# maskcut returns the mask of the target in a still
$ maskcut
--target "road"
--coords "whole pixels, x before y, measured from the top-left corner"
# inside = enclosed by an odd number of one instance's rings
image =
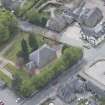
[[[63,83],[69,79],[70,79],[74,78],[72,77],[75,73],[76,76],[76,73],[82,69],[83,69],[84,63],[85,63],[84,60],[82,60],[77,64],[75,65],[66,72],[65,73],[61,75],[56,79],[58,84],[57,85],[53,85],[53,83],[49,84],[48,86],[38,93],[31,99],[25,102],[23,105],[39,105],[40,101],[41,102],[50,96],[54,96],[52,95],[56,94],[56,91],[59,85]]]
[[[85,61],[84,59],[80,64],[76,65],[74,65],[74,67],[69,69],[67,73],[62,75],[63,76],[58,77],[57,82],[58,80],[58,85],[54,86],[51,84],[47,87],[34,96],[33,98],[25,102],[23,105],[39,105],[39,103],[49,96],[50,96],[56,93],[57,88],[59,84],[64,83],[69,79],[72,79],[74,76],[75,75],[81,70],[84,70],[84,67],[86,70],[86,64],[87,66],[90,62],[94,62],[95,59],[100,58],[105,58],[105,44],[104,42],[96,48],[86,49],[84,49],[84,57]]]
[[[0,100],[2,100],[5,104],[6,105],[19,105],[19,103],[16,103],[16,99],[17,99],[16,95],[12,92],[13,91],[8,88],[6,88],[2,90],[0,88]]]
[[[77,66],[75,64],[75,67],[69,70],[68,71],[67,73],[59,77],[57,80],[59,84],[63,83],[69,79],[72,79],[74,75],[76,75],[80,70],[84,70],[82,69],[87,65],[89,64],[87,63],[93,62],[96,58],[100,58],[105,57],[105,41],[102,42],[104,43],[101,43],[98,47],[94,48],[86,49],[84,47],[84,58],[86,62],[83,63]],[[31,99],[26,101],[23,105],[39,105],[39,103],[49,96],[50,96],[56,93],[56,88],[57,90],[58,85],[56,86],[52,86],[52,84],[51,84],[44,89],[38,93]],[[38,27],[28,23],[29,22],[24,22],[20,21],[21,23],[20,28],[25,31],[39,33],[44,31],[45,32],[49,31],[43,28]]]
[[[98,58],[103,58],[101,57],[105,58],[105,42],[104,42],[97,47],[98,48],[84,49],[84,58],[86,62],[84,62],[84,60],[80,62],[82,63],[75,65],[71,68],[64,74],[63,74],[57,78],[58,84],[54,86],[55,85],[50,84],[45,88],[30,99],[25,101],[26,102],[22,105],[40,105],[38,104],[46,98],[52,95],[56,94],[57,86],[58,88],[59,84],[65,83],[68,79],[72,79],[74,75],[76,75],[79,71],[84,69],[87,64],[94,61],[94,60]],[[47,32],[48,30],[44,28],[39,27],[31,24],[25,21],[20,21],[19,19],[19,26],[21,30],[28,32],[34,32],[35,34],[40,33]],[[18,105],[15,102],[16,97],[13,101],[13,103],[10,103],[12,102],[11,99],[13,98],[9,99],[11,95],[12,96],[13,95],[9,94],[13,92],[8,93],[10,92],[7,92],[7,89],[6,92],[1,91],[0,94],[1,94],[0,97],[2,100],[5,99],[6,99],[6,100],[8,104],[9,105]],[[2,95],[5,94],[3,95],[7,94],[8,96],[8,101],[7,98],[4,96]],[[94,3],[91,3],[92,0],[89,2],[92,4],[92,8]],[[67,41],[66,39],[65,43]],[[1,53],[4,54],[4,52]],[[101,9],[104,10],[105,10],[105,9]],[[8,49],[7,47],[6,50]],[[93,0],[95,1],[97,0]],[[98,2],[97,4],[99,4]],[[9,100],[10,102],[8,102]],[[101,8],[101,5],[100,6]]]
[[[73,71],[59,77],[58,81],[59,85],[61,83],[65,83],[65,81],[68,81],[66,80],[73,78],[71,77],[75,75],[74,74],[78,73],[79,71],[84,69],[85,67],[85,70],[87,66],[88,67],[87,65],[94,62],[97,58],[105,58],[105,41],[103,41],[100,45],[95,48],[85,49],[84,47],[84,58],[86,62],[84,62],[84,63],[77,66],[70,71]],[[39,103],[49,96],[53,94],[55,94],[57,87],[58,86],[54,86],[50,85],[49,86],[41,91],[31,99],[25,102],[24,105],[39,105]],[[96,0],[87,0],[87,7],[93,7],[91,8],[95,7],[95,6],[100,8],[103,12],[104,18],[105,16],[105,7],[102,6],[103,4],[99,2],[101,1],[97,0],[97,3]],[[40,32],[44,32],[42,31],[46,32],[48,30],[44,29],[31,25],[30,23],[29,26],[26,22],[26,24],[21,24],[22,27],[24,27],[24,30],[29,31]],[[70,41],[68,40],[64,41],[66,42]],[[94,3],[91,3],[92,2]]]

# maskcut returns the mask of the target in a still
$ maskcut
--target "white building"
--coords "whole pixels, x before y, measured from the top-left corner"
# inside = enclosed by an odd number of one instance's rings
[[[91,91],[93,91],[91,92],[99,96],[104,97],[105,97],[105,59],[103,59],[98,61],[97,61],[91,65],[90,66],[87,70],[84,70],[79,73],[79,76],[83,78],[87,83],[87,89]]]

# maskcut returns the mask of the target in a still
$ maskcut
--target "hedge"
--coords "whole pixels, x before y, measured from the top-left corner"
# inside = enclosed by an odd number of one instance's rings
[[[80,48],[68,47],[70,48],[66,47],[65,47],[62,52],[63,52],[61,57],[53,62],[53,63],[50,64],[42,70],[41,69],[41,73],[38,75],[33,76],[29,81],[29,79],[25,79],[24,77],[24,79],[20,87],[21,87],[20,92],[24,97],[31,95],[34,91],[37,91],[41,89],[46,86],[46,85],[60,74],[63,72],[65,72],[70,67],[74,64],[81,58],[82,58],[83,54],[82,50]],[[25,85],[27,82],[25,81],[28,81],[28,83],[29,84]]]
[[[32,10],[28,11],[26,15],[25,16],[25,17],[30,23],[35,24],[39,26],[45,27],[45,26],[47,22],[49,17],[48,13],[44,13],[36,11],[34,9],[30,9]]]
[[[63,72],[64,72],[70,67],[74,64],[81,58],[83,54],[82,55],[82,50],[78,48],[70,47],[72,48],[66,48],[63,52],[63,56],[62,54],[61,58],[58,59],[53,63],[48,66],[43,70],[42,71],[40,74],[34,77],[33,78],[33,84],[35,84],[35,88],[39,90],[40,89],[44,87],[45,85],[49,83],[49,81],[50,81],[54,78],[55,78],[60,74]]]

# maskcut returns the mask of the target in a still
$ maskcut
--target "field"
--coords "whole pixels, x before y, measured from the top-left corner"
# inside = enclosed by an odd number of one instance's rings
[[[28,44],[28,36],[31,34],[27,33],[23,33],[25,32],[21,33],[17,36],[15,37],[17,37],[14,42],[14,43],[6,53],[4,54],[5,58],[6,58],[14,62],[16,62],[16,55],[21,49],[21,40],[24,39],[27,41]],[[43,43],[43,41],[42,37],[38,36],[36,36],[37,40],[37,41],[40,47]],[[28,45],[29,51],[31,50],[29,46]]]
[[[17,70],[16,67],[8,63],[8,64],[3,67],[6,68],[11,74],[15,74],[16,70]]]
[[[0,79],[4,81],[7,85],[9,87],[11,87],[11,79],[0,70]]]

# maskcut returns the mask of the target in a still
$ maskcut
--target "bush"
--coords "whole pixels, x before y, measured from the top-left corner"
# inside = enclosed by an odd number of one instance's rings
[[[78,48],[70,47],[68,48],[67,46],[64,50],[63,48],[63,53],[61,57],[62,58],[60,58],[56,60],[51,64],[50,64],[42,70],[40,74],[32,77],[28,83],[28,85],[26,81],[24,82],[26,83],[22,82],[23,83],[20,90],[22,91],[20,93],[24,96],[31,95],[29,94],[35,90],[37,90],[41,89],[46,86],[46,85],[60,74],[63,72],[64,72],[81,58],[83,54],[82,55],[82,50]],[[25,80],[24,78],[23,82]]]
[[[46,24],[48,19],[48,15],[49,14],[45,13],[38,12],[33,9],[31,9],[31,10],[27,12],[26,17],[26,19],[29,19],[27,20],[33,24],[35,24],[39,26],[45,27]]]
[[[37,90],[38,88],[38,90],[42,88],[47,84],[50,82],[48,81],[50,81],[54,78],[55,78],[60,74],[66,70],[75,63],[82,57],[82,50],[78,48],[71,47],[69,48],[65,48],[64,52],[61,58],[57,60],[52,64],[51,64],[43,70],[42,71],[39,75],[34,78],[33,79],[33,85],[34,83]]]
[[[43,4],[45,2],[49,0],[26,0],[23,6],[18,7],[16,11],[16,15],[19,16],[24,16],[27,12],[33,8],[37,9],[37,8]]]
[[[22,16],[23,15],[28,11],[36,4],[38,4],[36,3],[40,0],[26,0],[23,6],[18,7],[16,11],[16,15],[18,16]]]
[[[9,11],[4,9],[0,9],[0,44],[5,43],[7,41],[16,34],[17,30],[17,20],[15,16]]]

